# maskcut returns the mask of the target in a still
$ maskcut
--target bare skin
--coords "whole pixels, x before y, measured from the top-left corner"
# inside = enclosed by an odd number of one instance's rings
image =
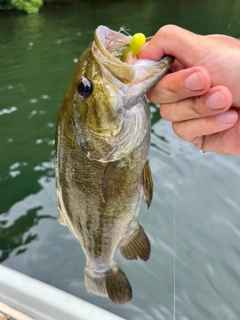
[[[222,35],[210,35],[204,36],[198,35],[173,25],[166,25],[158,31],[147,46],[139,53],[138,57],[156,60],[167,54],[173,55],[176,59],[172,67],[173,73],[166,74],[148,93],[148,99],[155,103],[161,104],[160,112],[162,117],[173,123],[173,130],[180,137],[195,144],[197,148],[203,151],[234,155],[240,155],[240,86],[239,82],[240,66],[240,41],[228,36]]]

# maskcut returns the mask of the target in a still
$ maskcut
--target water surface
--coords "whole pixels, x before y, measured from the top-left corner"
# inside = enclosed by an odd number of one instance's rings
[[[98,25],[103,24],[117,30],[121,26],[131,29],[130,33],[143,32],[147,35],[152,35],[164,24],[173,23],[201,34],[222,33],[240,37],[240,6],[238,1],[221,0],[217,1],[161,0],[129,1],[87,1],[70,5],[45,5],[37,15],[26,15],[19,12],[0,13],[0,74],[0,140],[1,150],[0,173],[0,259],[1,263],[61,289],[128,319],[157,320],[172,319],[174,286],[173,279],[173,219],[175,206],[176,224],[176,320],[240,320],[239,294],[240,290],[240,236],[239,157],[220,156],[215,154],[201,154],[191,145],[175,137],[168,122],[160,119],[157,107],[152,106],[152,134],[150,160],[155,184],[154,200],[149,211],[143,203],[141,207],[140,220],[152,243],[152,254],[148,262],[126,260],[117,253],[117,260],[132,284],[134,297],[129,304],[117,306],[105,299],[88,295],[84,288],[83,273],[85,258],[78,242],[67,229],[58,223],[57,216],[53,162],[53,151],[55,124],[59,106],[64,95],[77,59],[92,39],[93,32]]]

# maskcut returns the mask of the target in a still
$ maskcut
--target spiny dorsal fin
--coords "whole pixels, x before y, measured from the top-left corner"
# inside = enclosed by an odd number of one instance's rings
[[[120,247],[120,251],[123,256],[127,259],[137,259],[137,257],[145,261],[149,259],[150,253],[150,244],[149,240],[142,227],[138,224],[130,238]]]
[[[150,207],[153,195],[153,190],[154,186],[152,178],[151,169],[150,170],[149,159],[145,164],[143,169],[141,179],[141,183],[139,187],[140,194],[142,199],[147,203],[148,208]]]

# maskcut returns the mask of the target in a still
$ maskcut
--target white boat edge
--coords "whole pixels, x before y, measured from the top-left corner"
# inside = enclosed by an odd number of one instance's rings
[[[40,320],[103,320],[126,320],[109,312],[72,295],[21,273],[0,264],[0,303],[0,311],[6,313],[1,307],[15,310],[18,314],[17,320],[31,319]],[[14,318],[14,315],[9,315]]]

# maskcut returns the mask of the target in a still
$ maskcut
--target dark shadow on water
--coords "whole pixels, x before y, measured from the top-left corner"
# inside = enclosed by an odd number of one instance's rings
[[[28,210],[26,214],[21,216],[13,222],[14,223],[7,227],[4,226],[7,224],[7,220],[0,220],[0,263],[6,260],[9,256],[12,251],[18,248],[20,249],[15,253],[18,255],[27,251],[28,244],[37,239],[38,235],[31,233],[30,229],[38,224],[41,219],[56,219],[55,217],[48,215],[38,215],[38,211],[43,208],[40,206],[32,209]]]
[[[155,104],[151,102],[149,102],[149,106],[151,109],[151,126],[152,126],[156,123],[161,119],[161,116],[159,111],[159,107]]]

